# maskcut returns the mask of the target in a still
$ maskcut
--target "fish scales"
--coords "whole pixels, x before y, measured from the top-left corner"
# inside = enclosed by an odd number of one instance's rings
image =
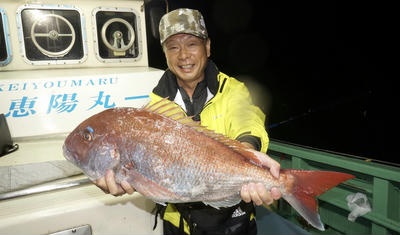
[[[270,173],[266,164],[266,155],[259,152],[248,149],[237,141],[232,140],[208,130],[191,120],[186,119],[180,108],[174,103],[167,100],[138,109],[134,108],[115,108],[106,110],[91,117],[79,124],[66,138],[63,148],[65,157],[79,167],[91,180],[95,180],[105,175],[106,171],[110,169],[114,170],[117,182],[124,180],[128,181],[138,192],[156,202],[161,203],[169,202],[176,203],[201,201],[216,208],[232,206],[240,202],[240,190],[243,185],[252,182],[262,182],[268,190],[275,186],[281,190],[283,198],[287,201],[311,224],[318,229],[323,230],[323,225],[319,217],[314,197],[344,181],[354,177],[346,173],[322,171],[281,170],[279,179],[275,179]]]
[[[199,132],[188,126],[186,126],[165,117],[152,117],[158,114],[151,114],[149,120],[154,120],[154,124],[147,123],[158,128],[151,130],[150,137],[145,139],[151,142],[147,143],[141,143],[145,146],[153,146],[145,149],[150,152],[146,156],[156,155],[161,158],[161,161],[150,161],[156,163],[139,172],[150,178],[155,182],[160,182],[161,186],[169,188],[174,188],[178,195],[196,201],[205,198],[196,198],[203,196],[205,191],[218,193],[229,192],[238,192],[243,182],[243,177],[235,177],[242,180],[235,184],[231,183],[236,173],[241,172],[245,159],[240,156],[236,152],[203,133]],[[215,169],[224,166],[224,162],[228,161],[232,163],[236,159],[237,164],[231,164],[220,169]],[[152,172],[148,174],[151,169],[157,169],[157,172]],[[133,142],[141,142],[132,137]],[[135,162],[139,162],[143,159],[135,159]],[[201,143],[201,145],[194,145],[195,142]],[[236,188],[232,189],[233,184]],[[223,196],[217,196],[219,199]],[[193,188],[193,190],[188,189]]]
[[[168,118],[155,113],[149,112],[138,111],[130,109],[119,109],[114,111],[116,115],[123,116],[127,113],[142,120],[145,118],[146,122],[139,126],[127,120],[123,121],[119,128],[124,131],[126,149],[133,153],[136,148],[141,149],[141,154],[132,155],[133,159],[127,159],[121,161],[134,161],[133,166],[138,165],[137,171],[154,182],[159,182],[162,187],[169,188],[186,201],[197,201],[205,198],[198,198],[206,195],[200,190],[208,190],[208,192],[224,193],[225,192],[238,192],[241,186],[242,181],[235,183],[230,179],[234,179],[235,173],[242,172],[237,168],[242,168],[245,160],[234,151],[201,132]],[[231,162],[230,165],[217,169],[214,167],[223,166],[226,161]],[[147,158],[150,159],[160,158],[160,161],[142,161]],[[211,193],[217,198],[224,197]],[[132,125],[136,131],[130,131]],[[169,201],[174,201],[174,199],[165,199]],[[129,156],[129,154],[124,154],[121,156]],[[233,191],[232,186],[237,186]],[[243,177],[235,177],[241,180]],[[232,164],[236,160],[237,164]],[[129,180],[129,171],[127,176]],[[194,190],[188,190],[193,187]]]

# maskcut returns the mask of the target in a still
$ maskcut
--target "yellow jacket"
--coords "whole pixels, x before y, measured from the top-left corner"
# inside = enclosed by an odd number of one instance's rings
[[[209,129],[222,134],[232,139],[236,139],[245,135],[252,135],[260,138],[261,142],[260,152],[265,152],[267,151],[269,140],[264,124],[265,120],[265,114],[256,106],[252,104],[251,98],[247,88],[243,83],[221,72],[219,72],[217,76],[217,80],[219,84],[218,91],[211,100],[206,103],[200,116],[201,125],[205,126]],[[152,103],[156,102],[165,97],[152,92],[150,96]]]

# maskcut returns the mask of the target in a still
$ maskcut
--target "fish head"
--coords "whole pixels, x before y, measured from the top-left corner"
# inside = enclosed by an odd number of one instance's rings
[[[113,125],[109,125],[107,116],[107,112],[103,112],[89,118],[77,126],[67,137],[64,142],[63,149],[64,157],[82,170],[92,181],[102,177],[108,169],[112,169],[119,165],[120,157],[117,142],[116,130],[113,129]]]

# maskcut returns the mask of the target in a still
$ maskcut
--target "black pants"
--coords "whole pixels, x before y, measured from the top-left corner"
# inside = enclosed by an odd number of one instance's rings
[[[257,228],[256,224],[255,219],[251,220],[248,214],[230,219],[224,223],[216,227],[207,227],[207,225],[198,225],[191,233],[191,235],[257,235]],[[186,234],[180,229],[167,221],[163,221],[164,235],[182,235]]]

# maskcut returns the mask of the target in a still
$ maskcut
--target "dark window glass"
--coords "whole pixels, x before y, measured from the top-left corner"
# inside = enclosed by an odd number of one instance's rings
[[[100,11],[96,13],[96,17],[97,33],[99,53],[100,57],[104,59],[123,58],[134,58],[138,57],[139,53],[139,47],[137,29],[137,22],[136,15],[131,12],[122,12],[104,11]],[[105,30],[105,37],[107,42],[104,42],[102,35],[102,30]],[[127,47],[132,40],[133,42],[132,46]],[[106,46],[108,41],[109,46]],[[127,50],[123,50],[124,47]],[[112,46],[110,49],[110,45]]]
[[[81,18],[79,12],[72,10],[38,9],[26,9],[21,12],[26,56],[30,61],[51,60],[77,60],[83,58],[84,53],[81,30]]]
[[[0,15],[0,61],[4,61],[8,58],[6,44],[6,37],[4,29],[3,20],[2,21],[3,16],[1,12]]]

